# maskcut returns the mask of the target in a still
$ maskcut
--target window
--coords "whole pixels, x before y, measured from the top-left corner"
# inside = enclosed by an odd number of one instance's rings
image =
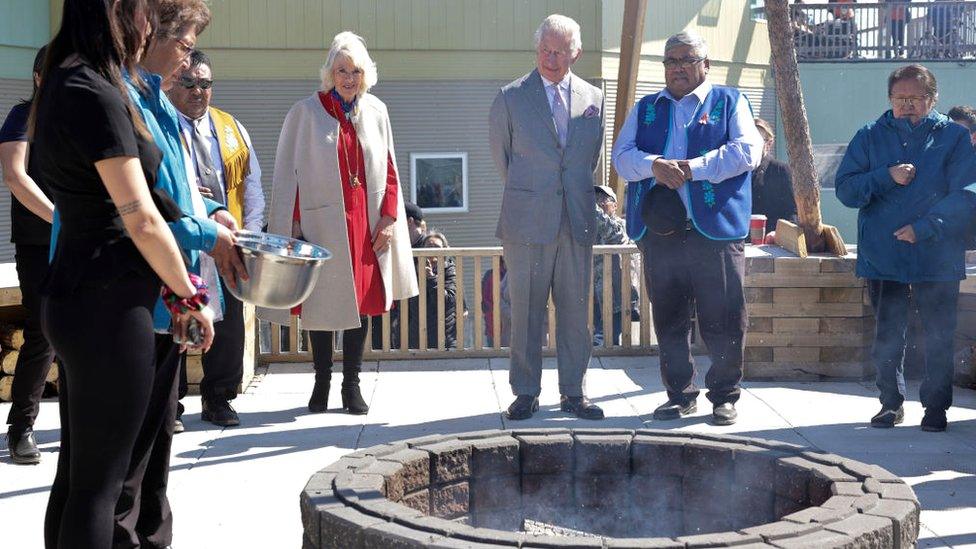
[[[750,0],[750,7],[751,17],[753,21],[766,21],[766,17],[764,9],[764,0]]]
[[[468,184],[467,153],[412,153],[411,158],[411,199],[426,212],[437,213],[468,212]]]

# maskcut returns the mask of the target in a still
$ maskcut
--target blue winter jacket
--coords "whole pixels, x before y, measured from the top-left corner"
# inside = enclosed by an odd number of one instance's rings
[[[965,277],[964,262],[965,238],[976,207],[976,159],[967,130],[934,110],[915,127],[904,119],[896,119],[890,109],[876,121],[860,129],[850,143],[837,172],[835,184],[837,197],[846,206],[858,209],[858,254],[856,273],[860,277],[906,283],[959,280]],[[916,169],[916,176],[907,186],[898,185],[890,176],[889,167],[902,163],[912,163]],[[893,233],[910,224],[916,235],[916,244],[897,240]]]

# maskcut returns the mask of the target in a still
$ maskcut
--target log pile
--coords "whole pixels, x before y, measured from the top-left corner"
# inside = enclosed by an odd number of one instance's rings
[[[11,401],[11,394],[13,382],[16,372],[16,366],[20,350],[24,342],[23,328],[9,324],[1,324],[0,329],[0,401]],[[46,380],[48,386],[44,392],[48,394],[57,392],[58,370],[56,365],[52,365]]]
[[[762,246],[748,253],[745,282],[749,324],[746,340],[744,375],[749,379],[825,379],[829,378],[862,379],[871,377],[874,371],[870,357],[874,321],[864,281],[854,276],[854,256],[838,257],[829,255],[801,257],[775,257],[767,251],[779,248]]]

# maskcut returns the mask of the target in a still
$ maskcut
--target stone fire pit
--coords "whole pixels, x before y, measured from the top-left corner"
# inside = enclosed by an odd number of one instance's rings
[[[879,467],[785,443],[742,437],[650,430],[578,429],[529,429],[428,436],[374,447],[348,455],[313,476],[300,496],[306,548],[465,548],[513,547],[568,548],[828,547],[913,547],[918,535],[919,506],[913,490],[900,479]]]

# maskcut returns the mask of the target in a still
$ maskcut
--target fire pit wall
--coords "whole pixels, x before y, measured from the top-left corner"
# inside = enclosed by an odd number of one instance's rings
[[[874,326],[874,321],[864,281],[854,275],[855,255],[851,254],[845,257],[825,256],[796,257],[775,246],[747,246],[745,286],[749,321],[746,343],[744,371],[748,379],[786,379],[793,380],[830,378],[863,379],[875,375],[869,354]]]
[[[374,447],[351,454],[314,475],[300,496],[306,548],[493,547],[591,547],[595,548],[714,547],[748,544],[753,547],[913,547],[918,534],[919,505],[912,490],[903,481],[879,467],[793,445],[747,438],[648,430],[539,430],[493,431],[421,438]],[[532,521],[543,531],[522,531]]]

